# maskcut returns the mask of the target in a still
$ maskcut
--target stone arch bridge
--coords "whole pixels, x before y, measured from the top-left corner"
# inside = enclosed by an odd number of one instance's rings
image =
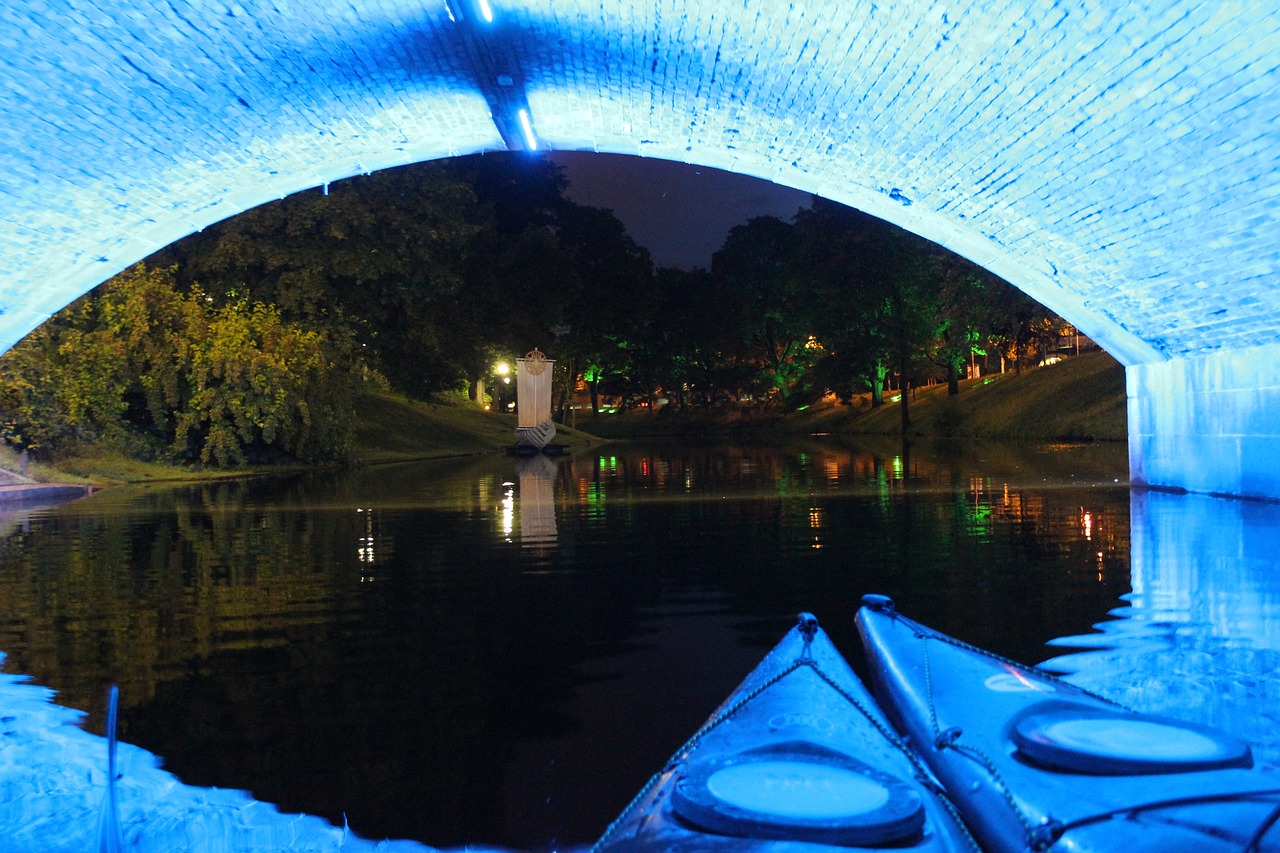
[[[989,268],[1078,325],[1127,365],[1131,472],[1136,483],[1280,499],[1280,15],[1259,0],[1012,1],[954,4],[937,0],[71,0],[10,0],[0,6],[0,350],[6,349],[59,308],[116,272],[186,234],[269,200],[352,175],[412,162],[496,149],[578,149],[674,159],[755,175],[857,207],[934,240]]]

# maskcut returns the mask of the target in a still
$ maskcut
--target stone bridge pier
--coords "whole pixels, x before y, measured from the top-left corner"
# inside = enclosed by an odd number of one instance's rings
[[[1127,372],[1131,480],[1137,484],[1177,488],[1204,493],[1280,499],[1280,343],[1127,366]]]
[[[572,149],[668,158],[750,174],[849,204],[921,234],[987,267],[1076,324],[1128,366],[1132,479],[1153,486],[1280,499],[1280,14],[1256,0],[1004,1],[958,4],[934,0],[227,0],[11,0],[0,5],[0,350],[7,348],[70,300],[175,239],[263,202],[375,169],[488,150]]]

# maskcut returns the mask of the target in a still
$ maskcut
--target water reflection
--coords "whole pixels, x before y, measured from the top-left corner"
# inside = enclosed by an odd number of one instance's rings
[[[1201,496],[1139,491],[1131,496],[1131,591],[1121,597],[1128,603],[1111,611],[1112,620],[1097,624],[1098,633],[1064,637],[1053,644],[1088,649],[1048,661],[1053,668],[1070,674],[1072,680],[1141,711],[1164,713],[1223,728],[1250,741],[1261,764],[1280,765],[1280,505]]]
[[[0,649],[11,654],[5,668],[57,689],[62,704],[90,710],[97,727],[106,684],[122,684],[122,737],[157,754],[187,783],[245,789],[288,810],[318,814],[370,837],[414,838],[437,846],[491,843],[532,850],[589,842],[803,610],[815,611],[855,667],[861,659],[852,618],[858,597],[872,590],[895,596],[905,611],[949,633],[1021,660],[1042,660],[1049,639],[1084,635],[1130,592],[1130,524],[1136,573],[1128,609],[1188,614],[1116,619],[1098,637],[1114,649],[1070,656],[1084,679],[1092,656],[1112,654],[1111,689],[1127,689],[1119,672],[1144,673],[1148,701],[1226,707],[1204,670],[1232,666],[1254,675],[1234,703],[1280,707],[1266,676],[1273,668],[1276,587],[1262,562],[1280,551],[1268,516],[1243,523],[1232,546],[1215,521],[1157,511],[1157,497],[1132,508],[1124,485],[1125,448],[874,445],[824,438],[785,447],[636,445],[525,465],[500,456],[389,466],[366,471],[165,488],[120,489],[33,518],[0,542]],[[1184,657],[1185,680],[1144,659],[1144,649]],[[1206,650],[1236,637],[1251,645],[1225,656]],[[1252,566],[1246,574],[1219,572],[1223,563]]]
[[[356,547],[356,557],[362,568],[360,578],[361,582],[374,582],[380,579],[378,567],[389,563],[394,554],[394,538],[386,531],[382,516],[382,511],[373,506],[356,508],[357,517],[363,521],[362,535],[358,537]]]
[[[521,458],[515,463],[519,486],[520,538],[522,547],[544,554],[555,547],[557,539],[555,484],[557,473],[557,462],[546,456],[539,454],[529,458]]]

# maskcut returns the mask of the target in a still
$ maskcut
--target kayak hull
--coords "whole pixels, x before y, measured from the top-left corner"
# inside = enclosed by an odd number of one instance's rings
[[[1280,830],[1266,832],[1267,822],[1280,814],[1280,775],[1253,769],[1248,746],[1229,734],[1164,717],[1137,714],[1032,667],[1011,662],[965,644],[899,615],[886,598],[868,595],[856,618],[871,667],[873,689],[883,711],[939,779],[982,847],[993,852],[1038,849],[1082,851],[1242,851],[1252,842],[1256,851],[1280,851]]]
[[[973,851],[973,841],[952,817],[945,802],[915,779],[923,768],[898,744],[892,728],[816,622],[808,642],[799,628],[791,631],[649,784],[595,846],[595,851],[793,851],[800,853],[870,849],[921,851]]]

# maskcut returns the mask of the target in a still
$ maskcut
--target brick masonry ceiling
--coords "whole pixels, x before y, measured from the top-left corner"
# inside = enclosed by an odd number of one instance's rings
[[[1073,321],[1129,365],[1272,343],[1280,324],[1280,16],[1257,2],[986,2],[699,2],[695,0],[229,0],[97,0],[87,3],[9,0],[0,14],[0,350],[90,287],[173,240],[260,203],[356,174],[416,161],[511,147],[591,150],[682,160],[754,175],[862,208],[954,249],[1000,274]]]

